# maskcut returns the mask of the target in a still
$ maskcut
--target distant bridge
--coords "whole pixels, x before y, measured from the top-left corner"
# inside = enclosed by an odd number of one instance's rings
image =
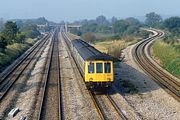
[[[57,24],[55,25],[50,25],[47,26],[53,27],[61,26],[64,27],[64,28],[67,33],[68,29],[69,28],[74,28],[79,29],[83,26],[82,25],[72,24]],[[41,28],[41,27],[45,27],[48,25],[39,25],[37,26]]]
[[[82,25],[69,24],[65,24],[65,30],[67,33],[69,27],[70,28],[75,28],[80,29],[80,28]]]

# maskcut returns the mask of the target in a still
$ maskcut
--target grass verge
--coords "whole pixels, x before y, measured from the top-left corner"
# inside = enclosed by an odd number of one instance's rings
[[[156,60],[160,61],[159,62],[162,66],[164,68],[172,74],[177,77],[180,78],[180,43],[176,43],[172,45],[166,43],[161,40],[154,42],[152,49],[153,47],[153,54]]]

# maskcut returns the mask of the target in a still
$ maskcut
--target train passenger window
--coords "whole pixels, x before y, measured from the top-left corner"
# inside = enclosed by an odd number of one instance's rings
[[[111,63],[105,63],[104,65],[104,69],[105,73],[111,73]]]
[[[102,73],[103,71],[102,67],[102,63],[96,63],[96,73]]]
[[[89,63],[88,68],[88,73],[94,73],[94,63]]]

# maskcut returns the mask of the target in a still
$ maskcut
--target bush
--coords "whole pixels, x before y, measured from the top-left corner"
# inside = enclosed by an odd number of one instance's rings
[[[88,42],[89,42],[93,43],[94,42],[96,38],[95,35],[91,34],[93,33],[87,32],[89,33],[86,33],[81,37]]]
[[[17,58],[26,50],[29,48],[28,46],[24,44],[15,43],[11,45],[9,45],[8,44],[7,49],[5,49],[5,53],[0,53],[0,69],[1,67],[0,72],[1,72],[3,68],[10,64]]]
[[[31,38],[27,38],[29,39],[26,39],[25,43],[26,43],[31,46],[37,41]]]
[[[124,47],[120,45],[118,46],[110,46],[108,49],[108,54],[114,57],[119,58],[120,58],[120,57],[122,53],[122,51],[121,51]]]

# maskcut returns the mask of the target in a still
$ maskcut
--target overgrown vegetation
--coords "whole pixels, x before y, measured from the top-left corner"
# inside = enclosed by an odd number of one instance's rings
[[[156,59],[158,59],[164,68],[174,75],[180,78],[180,43],[169,44],[161,40],[162,41],[156,41],[154,45],[153,46],[153,52]]]
[[[37,26],[35,25],[30,24],[26,26],[19,28],[16,23],[11,21],[7,21],[5,24],[3,29],[1,33],[0,34],[0,72],[7,66],[10,64],[25,51],[31,46],[35,43],[34,37],[35,38],[37,38],[40,34],[41,33],[37,30]]]
[[[107,53],[112,56],[117,57],[115,58],[120,58],[122,51],[121,53],[122,49],[123,49],[132,44],[138,41],[138,38],[134,37],[123,37],[125,38],[117,39],[112,39],[112,38],[104,40],[105,41],[98,41],[94,43],[94,46],[99,50],[102,52]]]
[[[13,61],[17,58],[29,48],[29,46],[25,44],[17,43],[15,43],[11,45],[8,45],[4,52],[0,52],[0,69],[1,67],[0,71],[4,70],[2,69],[4,68],[8,65],[12,63],[12,61]]]

